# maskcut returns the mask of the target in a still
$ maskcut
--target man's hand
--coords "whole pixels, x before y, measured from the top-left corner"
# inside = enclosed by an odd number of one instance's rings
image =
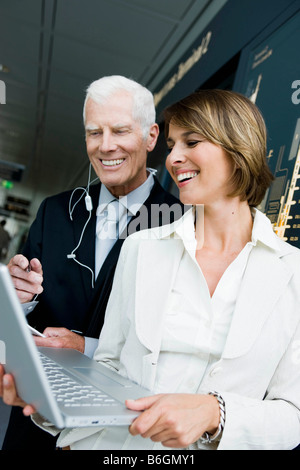
[[[85,344],[85,338],[65,328],[56,328],[48,327],[42,332],[47,338],[43,338],[38,336],[34,336],[35,343],[37,346],[59,348],[68,348],[75,349],[84,354]]]
[[[219,406],[216,398],[210,395],[186,394],[161,394],[134,400],[127,400],[126,405],[129,409],[134,410],[143,411],[139,417],[134,420],[129,429],[130,433],[134,435],[140,434],[142,437],[149,438],[155,442],[160,442],[165,446],[173,448],[184,448],[195,442],[207,431],[213,434],[217,429],[219,422]]]
[[[43,280],[43,272],[41,263],[38,259],[34,258],[29,262],[27,258],[20,254],[13,257],[9,262],[7,266],[17,293],[19,299],[21,303],[25,303],[31,301],[34,295],[40,294],[43,290],[42,284]]]
[[[23,413],[25,416],[29,416],[35,412],[35,408],[31,405],[26,404],[18,395],[17,392],[13,376],[10,374],[5,374],[4,366],[0,365],[0,397],[2,397],[4,403],[10,406],[18,406],[23,408]]]

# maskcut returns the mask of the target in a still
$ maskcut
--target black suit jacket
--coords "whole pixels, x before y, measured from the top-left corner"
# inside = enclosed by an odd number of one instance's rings
[[[36,219],[32,225],[23,253],[30,259],[35,256],[42,262],[44,278],[43,286],[45,291],[38,298],[39,304],[36,308],[28,317],[29,323],[37,329],[42,330],[48,326],[61,327],[81,331],[84,335],[97,338],[101,330],[107,303],[110,293],[114,274],[120,250],[125,238],[124,233],[116,242],[106,259],[97,277],[94,289],[92,287],[92,279],[90,271],[80,266],[74,260],[66,258],[77,245],[83,228],[88,218],[83,197],[75,207],[72,221],[69,215],[69,203],[72,192],[69,191],[50,197],[43,201],[38,212]],[[155,183],[148,198],[144,203],[146,210],[148,228],[160,225],[168,220],[162,220],[163,212],[163,205],[175,207],[175,213],[171,212],[171,220],[180,216],[182,212],[182,206],[176,198],[165,191],[155,178]],[[76,256],[79,261],[94,270],[95,259],[95,236],[96,212],[100,189],[100,183],[90,187],[90,193],[93,203],[92,217],[87,226],[80,246],[76,252]],[[140,219],[140,213],[131,219],[127,228],[130,233],[146,227],[144,217],[142,226],[136,224]],[[81,195],[79,191],[74,193],[72,201],[72,207]],[[162,206],[162,212],[154,211],[150,210],[153,205],[158,205]]]

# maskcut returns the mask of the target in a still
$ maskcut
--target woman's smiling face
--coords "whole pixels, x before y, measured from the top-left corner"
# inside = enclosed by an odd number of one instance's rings
[[[179,189],[181,202],[185,204],[211,204],[228,199],[228,195],[232,189],[229,182],[233,172],[233,162],[226,152],[219,146],[210,142],[198,133],[193,132],[188,129],[177,126],[170,123],[167,141],[170,152],[166,161],[166,167]]]

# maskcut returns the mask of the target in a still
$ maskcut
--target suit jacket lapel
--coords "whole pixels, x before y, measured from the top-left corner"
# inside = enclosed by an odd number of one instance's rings
[[[136,331],[140,341],[145,346],[151,351],[159,351],[161,339],[161,330],[163,323],[163,316],[166,309],[166,304],[173,285],[183,251],[183,245],[181,240],[177,239],[167,240],[142,240],[139,245],[136,280],[136,292],[135,311]],[[160,262],[163,258],[164,262]]]
[[[265,321],[272,311],[278,300],[284,291],[289,281],[292,274],[287,265],[283,263],[278,254],[271,250],[262,249],[258,244],[252,251],[249,257],[248,264],[242,283],[240,293],[238,297],[231,325],[223,353],[222,357],[227,358],[239,357],[250,349],[261,330]]]

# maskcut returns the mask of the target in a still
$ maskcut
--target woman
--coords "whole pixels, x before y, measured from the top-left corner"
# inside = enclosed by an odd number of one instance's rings
[[[125,241],[120,257],[104,325],[95,358],[153,391],[155,395],[126,403],[129,408],[144,411],[130,426],[130,438],[126,429],[115,431],[63,430],[57,444],[73,448],[123,448],[138,448],[165,447],[174,448],[238,449],[293,449],[300,441],[300,371],[297,353],[300,338],[299,319],[300,251],[279,239],[274,233],[269,220],[255,208],[260,204],[273,178],[266,163],[266,133],[264,121],[255,105],[241,95],[230,91],[210,90],[197,92],[167,109],[165,113],[166,137],[170,151],[166,165],[179,190],[182,203],[194,205],[180,220],[170,225],[134,234]]]

